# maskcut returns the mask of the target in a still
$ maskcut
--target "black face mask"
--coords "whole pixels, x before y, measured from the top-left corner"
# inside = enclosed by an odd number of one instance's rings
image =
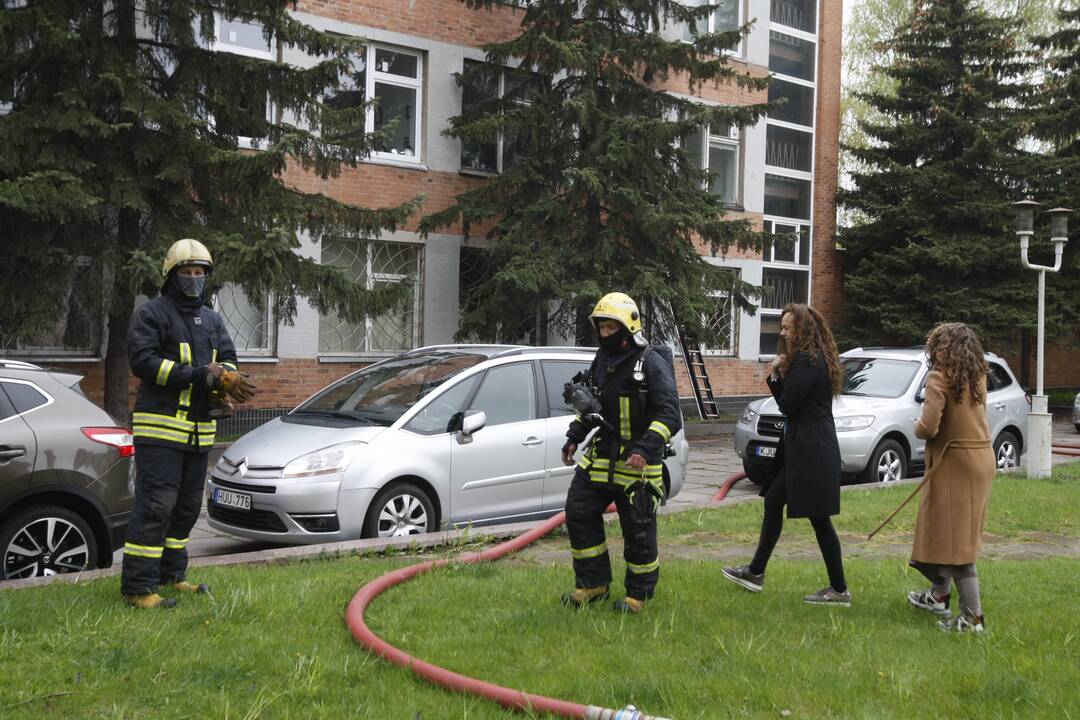
[[[621,352],[629,346],[629,335],[625,329],[620,329],[619,331],[606,337],[602,336],[599,339],[599,344],[602,349],[609,354]]]
[[[199,298],[205,289],[206,281],[206,277],[189,277],[181,275],[175,275],[174,280],[177,287],[184,296],[188,298],[195,299]]]

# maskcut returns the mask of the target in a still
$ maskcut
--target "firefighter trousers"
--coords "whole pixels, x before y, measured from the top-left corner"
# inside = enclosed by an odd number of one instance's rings
[[[121,592],[126,595],[137,595],[155,592],[158,585],[184,581],[188,562],[187,545],[190,532],[199,516],[208,464],[208,452],[197,452],[151,444],[138,444],[135,455],[136,471],[134,503],[129,522],[123,558]]]
[[[631,515],[628,499],[622,486],[590,480],[589,473],[578,466],[571,482],[566,501],[566,524],[570,539],[576,588],[593,588],[610,584],[612,576],[602,514],[611,502],[615,502],[624,539],[625,581],[626,596],[645,601],[653,596],[659,575],[656,520],[653,518],[644,522],[635,522]]]

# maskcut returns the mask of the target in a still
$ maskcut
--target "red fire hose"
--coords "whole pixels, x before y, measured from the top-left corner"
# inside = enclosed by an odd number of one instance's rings
[[[745,472],[740,471],[728,477],[711,499],[715,502],[718,502],[724,499],[730,490],[735,484],[739,480],[747,477]]]
[[[630,707],[619,710],[607,709],[545,697],[497,685],[456,673],[411,656],[380,638],[365,624],[364,611],[375,598],[388,588],[440,567],[450,564],[451,560],[443,559],[420,563],[391,572],[368,583],[359,590],[349,604],[346,613],[346,621],[356,641],[379,656],[449,690],[487,697],[510,709],[529,711],[541,711],[561,716],[588,720],[664,720],[643,714]],[[478,553],[470,553],[455,559],[455,563],[476,563],[495,560],[524,547],[547,534],[565,521],[565,513],[560,513],[540,525],[516,537]]]

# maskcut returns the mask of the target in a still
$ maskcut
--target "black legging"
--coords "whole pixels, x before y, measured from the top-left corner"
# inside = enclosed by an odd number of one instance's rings
[[[759,541],[755,554],[749,566],[750,571],[756,574],[763,574],[782,531],[786,501],[786,484],[780,476],[771,484],[764,498],[764,511]],[[844,575],[840,542],[829,516],[809,518],[816,535],[818,545],[825,563],[831,587],[838,592],[845,592],[847,587]]]

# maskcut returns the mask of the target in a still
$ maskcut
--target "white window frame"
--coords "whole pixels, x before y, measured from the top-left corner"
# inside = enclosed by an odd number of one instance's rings
[[[743,57],[746,45],[746,37],[742,36],[735,47],[723,49],[723,54],[735,57]],[[736,30],[746,24],[746,9],[744,0],[736,0],[738,15]],[[682,5],[689,7],[700,7],[704,5],[716,4],[719,0],[699,0],[692,4],[683,0],[679,0]],[[716,11],[715,10],[707,17],[706,32],[710,33],[715,32]],[[679,41],[686,43],[690,42],[683,37],[683,26],[676,25]]]
[[[712,298],[717,298],[718,302],[727,302],[731,304],[729,310],[731,326],[728,345],[723,347],[702,346],[702,354],[706,356],[725,357],[733,357],[738,355],[738,342],[739,328],[738,324],[740,313],[736,305],[731,302],[731,292],[726,290],[720,290],[707,293]],[[702,319],[707,322],[707,318]]]
[[[808,80],[779,72],[769,71],[777,78],[800,84],[809,84],[814,86],[816,91],[816,81],[818,74],[819,59],[818,54],[818,42],[816,34],[809,33],[773,23],[770,27],[769,43],[774,42],[773,32],[807,42],[813,43],[814,47],[813,60],[813,80]]]
[[[318,358],[334,361],[368,357],[391,357],[407,350],[418,347],[421,335],[423,303],[424,244],[420,243],[361,238],[341,238],[342,241],[355,241],[369,246],[377,243],[415,246],[417,253],[415,266],[416,282],[411,299],[413,321],[408,331],[408,348],[390,351],[371,349],[373,325],[379,316],[365,315],[363,322],[363,346],[353,351],[321,350],[322,322],[325,316],[320,316],[318,328]],[[364,277],[365,289],[372,290],[377,282],[402,282],[409,278],[409,274],[373,272],[372,263],[374,252],[370,247],[366,247],[364,260],[365,266]]]
[[[492,171],[481,168],[473,168],[460,165],[460,152],[459,155],[459,171],[466,174],[478,174],[486,176],[498,175],[504,172],[504,137],[501,133],[496,141],[496,169]],[[520,70],[519,68],[503,67],[499,70],[497,95],[496,99],[502,99],[506,92],[506,77],[508,71]],[[527,106],[532,104],[529,100],[518,99],[514,103],[519,106]],[[467,57],[464,62],[469,63],[484,64],[484,60],[475,60]],[[464,112],[464,88],[462,88],[461,97],[462,109]]]
[[[236,350],[238,357],[275,357],[276,323],[273,318],[273,305],[271,296],[268,292],[264,298],[264,305],[262,323],[266,326],[265,343],[262,347],[256,348],[247,347],[242,349],[237,345]],[[223,323],[227,317],[221,311],[220,290],[213,296],[213,307],[222,317]],[[225,284],[230,288],[230,292],[244,294],[242,286],[235,284]],[[230,338],[236,346],[237,337],[235,333],[229,330]]]
[[[411,136],[413,140],[413,155],[384,151],[372,151],[371,158],[416,164],[421,164],[423,155],[422,126],[422,119],[424,104],[423,88],[424,82],[424,55],[422,51],[379,43],[366,43],[364,47],[365,59],[365,99],[370,100],[375,98],[375,83],[415,90],[416,98]],[[410,78],[377,70],[375,63],[377,50],[383,50],[415,57],[417,62],[416,78]],[[371,133],[375,131],[375,107],[369,107],[366,113],[364,133]]]
[[[224,52],[237,55],[272,61],[277,59],[277,43],[276,38],[271,37],[268,50],[260,50],[230,43],[229,41],[221,39],[223,24],[227,19],[219,12],[215,12],[214,37],[210,42],[207,49],[212,52]],[[237,140],[239,148],[248,149],[260,149],[265,143],[264,139],[242,136],[238,136]],[[266,121],[272,121],[276,110],[269,97],[266,98]],[[208,115],[208,122],[213,123],[213,115]],[[236,18],[228,21],[236,21]],[[254,23],[244,23],[250,25]]]
[[[807,220],[799,220],[768,215],[763,217],[763,230],[772,235],[775,231],[775,226],[779,224],[792,226],[796,228],[797,239],[793,247],[794,257],[793,261],[775,259],[775,242],[770,243],[769,247],[764,250],[764,263],[765,267],[790,268],[809,268],[812,263],[801,264],[798,260],[800,256],[805,236],[808,247],[807,252],[808,261],[812,256],[812,223]]]
[[[742,138],[740,130],[733,124],[729,125],[727,134],[713,134],[711,125],[706,125],[701,128],[702,147],[699,148],[703,169],[713,174],[709,161],[709,149],[714,145],[733,148],[735,154],[734,165],[734,175],[732,179],[735,184],[732,201],[723,200],[725,207],[737,208],[743,206],[742,197],[743,186],[742,177]],[[703,183],[703,189],[709,190],[710,182],[707,178]]]

